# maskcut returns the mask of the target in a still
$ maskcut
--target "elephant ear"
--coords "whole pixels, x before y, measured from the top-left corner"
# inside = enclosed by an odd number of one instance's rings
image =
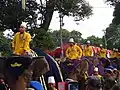
[[[88,66],[89,68],[88,63],[88,61],[86,60],[82,60],[81,62],[81,66],[80,67],[82,72],[88,71]]]
[[[49,71],[49,65],[47,61],[44,56],[41,56],[37,57],[33,57],[34,62],[33,67],[33,77],[39,77]]]
[[[6,66],[6,57],[0,57],[0,75],[4,75],[5,74]]]
[[[96,66],[99,64],[99,60],[96,58],[94,59],[93,60],[93,65]]]

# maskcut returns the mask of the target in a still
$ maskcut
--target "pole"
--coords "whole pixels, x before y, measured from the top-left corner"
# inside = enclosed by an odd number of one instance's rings
[[[106,34],[106,30],[103,30],[104,34],[104,39],[105,43],[104,41],[105,45],[105,49],[107,49],[107,43]]]
[[[60,36],[61,48],[61,58],[65,57],[64,56],[63,53],[64,55],[63,50],[63,39],[62,32],[63,20],[63,16],[61,12],[59,16],[60,18]]]
[[[22,0],[21,3],[22,1],[22,9],[25,10],[26,6],[26,0]]]

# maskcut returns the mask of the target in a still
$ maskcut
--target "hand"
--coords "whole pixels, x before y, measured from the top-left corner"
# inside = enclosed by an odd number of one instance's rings
[[[78,61],[81,57],[79,56],[77,57]]]
[[[15,49],[14,47],[11,48],[12,50],[13,53]]]
[[[27,51],[24,51],[22,55],[26,55],[24,56],[28,55],[28,52]]]

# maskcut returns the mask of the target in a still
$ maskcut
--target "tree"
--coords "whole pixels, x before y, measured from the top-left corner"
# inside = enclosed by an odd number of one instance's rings
[[[11,50],[10,45],[11,47],[10,43],[11,44],[9,39],[8,39],[3,36],[4,35],[1,31],[0,33],[0,53],[2,53],[2,55],[6,56],[10,55]]]
[[[113,16],[114,16],[114,17],[112,21],[112,23],[117,25],[120,24],[120,2],[115,5]]]
[[[110,24],[108,28],[106,28],[106,33],[107,43],[107,47],[110,49],[115,48],[119,48],[119,42],[120,44],[119,35],[120,30],[119,32],[120,28],[119,30],[120,24],[119,26],[120,22],[120,1],[118,0],[108,0],[106,1],[110,3],[109,4],[115,7],[114,9],[113,16],[114,17],[111,24]]]
[[[106,2],[110,5],[114,6],[118,3],[120,2],[119,0],[106,0]]]
[[[85,17],[89,17],[92,13],[92,7],[88,4],[90,3],[88,3],[84,0],[49,0],[45,3],[47,4],[42,6],[45,6],[46,10],[44,11],[46,11],[43,16],[43,23],[41,24],[41,28],[45,29],[47,31],[49,27],[53,14],[54,11],[59,11],[59,13],[62,13],[64,15],[71,16],[75,17],[75,21],[79,21],[84,19]],[[39,1],[42,3],[42,0]]]
[[[36,22],[35,21],[37,20],[36,11],[38,8],[37,6],[39,5],[33,0],[27,0],[26,6],[27,6],[25,11],[23,10],[22,9],[21,4],[21,0],[0,0],[0,30],[4,30],[3,31],[7,29],[12,29],[15,33],[17,29],[18,30],[19,27],[22,22],[23,21],[30,22],[27,24],[31,27],[29,27],[30,29],[34,27],[35,27]]]
[[[56,47],[61,45],[61,41],[60,43],[61,39],[61,31],[62,31],[62,37],[63,43],[67,43],[70,37],[70,32],[68,30],[64,29],[62,30],[54,30],[56,31],[51,32],[51,35],[54,42],[56,46]]]
[[[3,30],[10,29],[16,33],[22,21],[24,21],[28,23],[28,29],[31,34],[32,35],[36,35],[34,39],[35,41],[34,40],[35,45],[41,47],[43,46],[47,47],[47,42],[46,44],[44,43],[45,41],[43,40],[49,40],[47,39],[48,31],[47,33],[50,23],[51,22],[54,11],[58,11],[64,15],[71,16],[75,17],[75,21],[85,20],[83,19],[86,17],[88,18],[92,13],[92,7],[84,0],[38,0],[40,1],[39,5],[35,0],[26,0],[26,9],[24,10],[22,9],[21,4],[21,0],[0,0],[0,30],[5,31]],[[42,46],[40,44],[40,42],[43,43]],[[42,34],[43,36],[45,32],[45,36],[42,37]],[[43,38],[45,39],[40,39]]]
[[[35,32],[37,32],[37,36],[36,34],[32,41],[31,46],[34,47],[38,47],[44,50],[46,49],[50,50],[54,49],[55,45],[52,39],[52,37],[50,33],[51,32],[46,32],[43,28],[43,31],[42,29],[40,33],[39,29],[36,29]]]
[[[120,25],[110,24],[108,28],[107,27],[106,31],[107,45],[109,49],[115,48],[119,48],[120,44],[119,46],[120,41],[119,37],[120,39]]]
[[[104,42],[102,38],[96,37],[93,35],[89,37],[86,37],[88,38],[86,39],[91,41],[91,45],[95,45],[100,46],[98,45],[103,44],[104,46]]]
[[[83,35],[79,32],[74,30],[70,32],[68,30],[64,29],[62,31],[62,36],[63,44],[68,43],[68,42],[70,38],[74,38],[74,39],[76,43],[80,43],[82,39],[81,35]],[[56,47],[61,45],[61,41],[60,43],[61,39],[61,30],[56,30],[52,32],[51,33],[52,39],[54,42],[56,46]]]
[[[107,0],[107,2],[111,5],[115,7],[114,9],[113,16],[114,17],[112,21],[112,24],[116,24],[116,25],[120,24],[120,1],[118,0]]]
[[[50,24],[54,11],[59,11],[63,13],[63,14],[68,16],[72,16],[76,18],[76,20],[82,20],[86,17],[89,17],[92,13],[91,6],[84,0],[40,0],[40,4],[39,4],[34,0],[26,0],[26,11],[22,10],[21,5],[21,0],[0,0],[0,25],[1,29],[0,30],[13,29],[11,30],[16,31],[18,28],[21,22],[24,21],[28,22],[28,29],[32,29],[35,30],[36,28],[43,29],[46,31],[48,30]],[[39,24],[37,23],[38,21],[39,19]]]
[[[79,32],[74,30],[70,32],[70,34],[71,36],[69,37],[73,37],[76,43],[80,43],[82,39],[81,35],[83,35]]]

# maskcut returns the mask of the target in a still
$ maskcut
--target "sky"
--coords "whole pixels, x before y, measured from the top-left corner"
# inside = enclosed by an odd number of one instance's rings
[[[112,17],[114,9],[112,8],[110,8],[110,6],[104,3],[104,0],[87,0],[93,8],[93,15],[89,17],[91,18],[87,19],[83,20],[85,21],[80,21],[78,26],[76,23],[76,22],[73,21],[73,17],[69,17],[65,16],[63,20],[64,20],[64,24],[63,28],[68,30],[70,31],[74,30],[78,31],[82,33],[82,37],[84,38],[88,38],[86,37],[94,35],[98,37],[102,37],[104,34],[102,30],[105,30],[109,25],[112,22],[113,16]],[[55,11],[50,25],[50,29],[57,30],[59,30],[60,26],[59,28],[60,25],[59,24],[59,14],[56,12]]]

